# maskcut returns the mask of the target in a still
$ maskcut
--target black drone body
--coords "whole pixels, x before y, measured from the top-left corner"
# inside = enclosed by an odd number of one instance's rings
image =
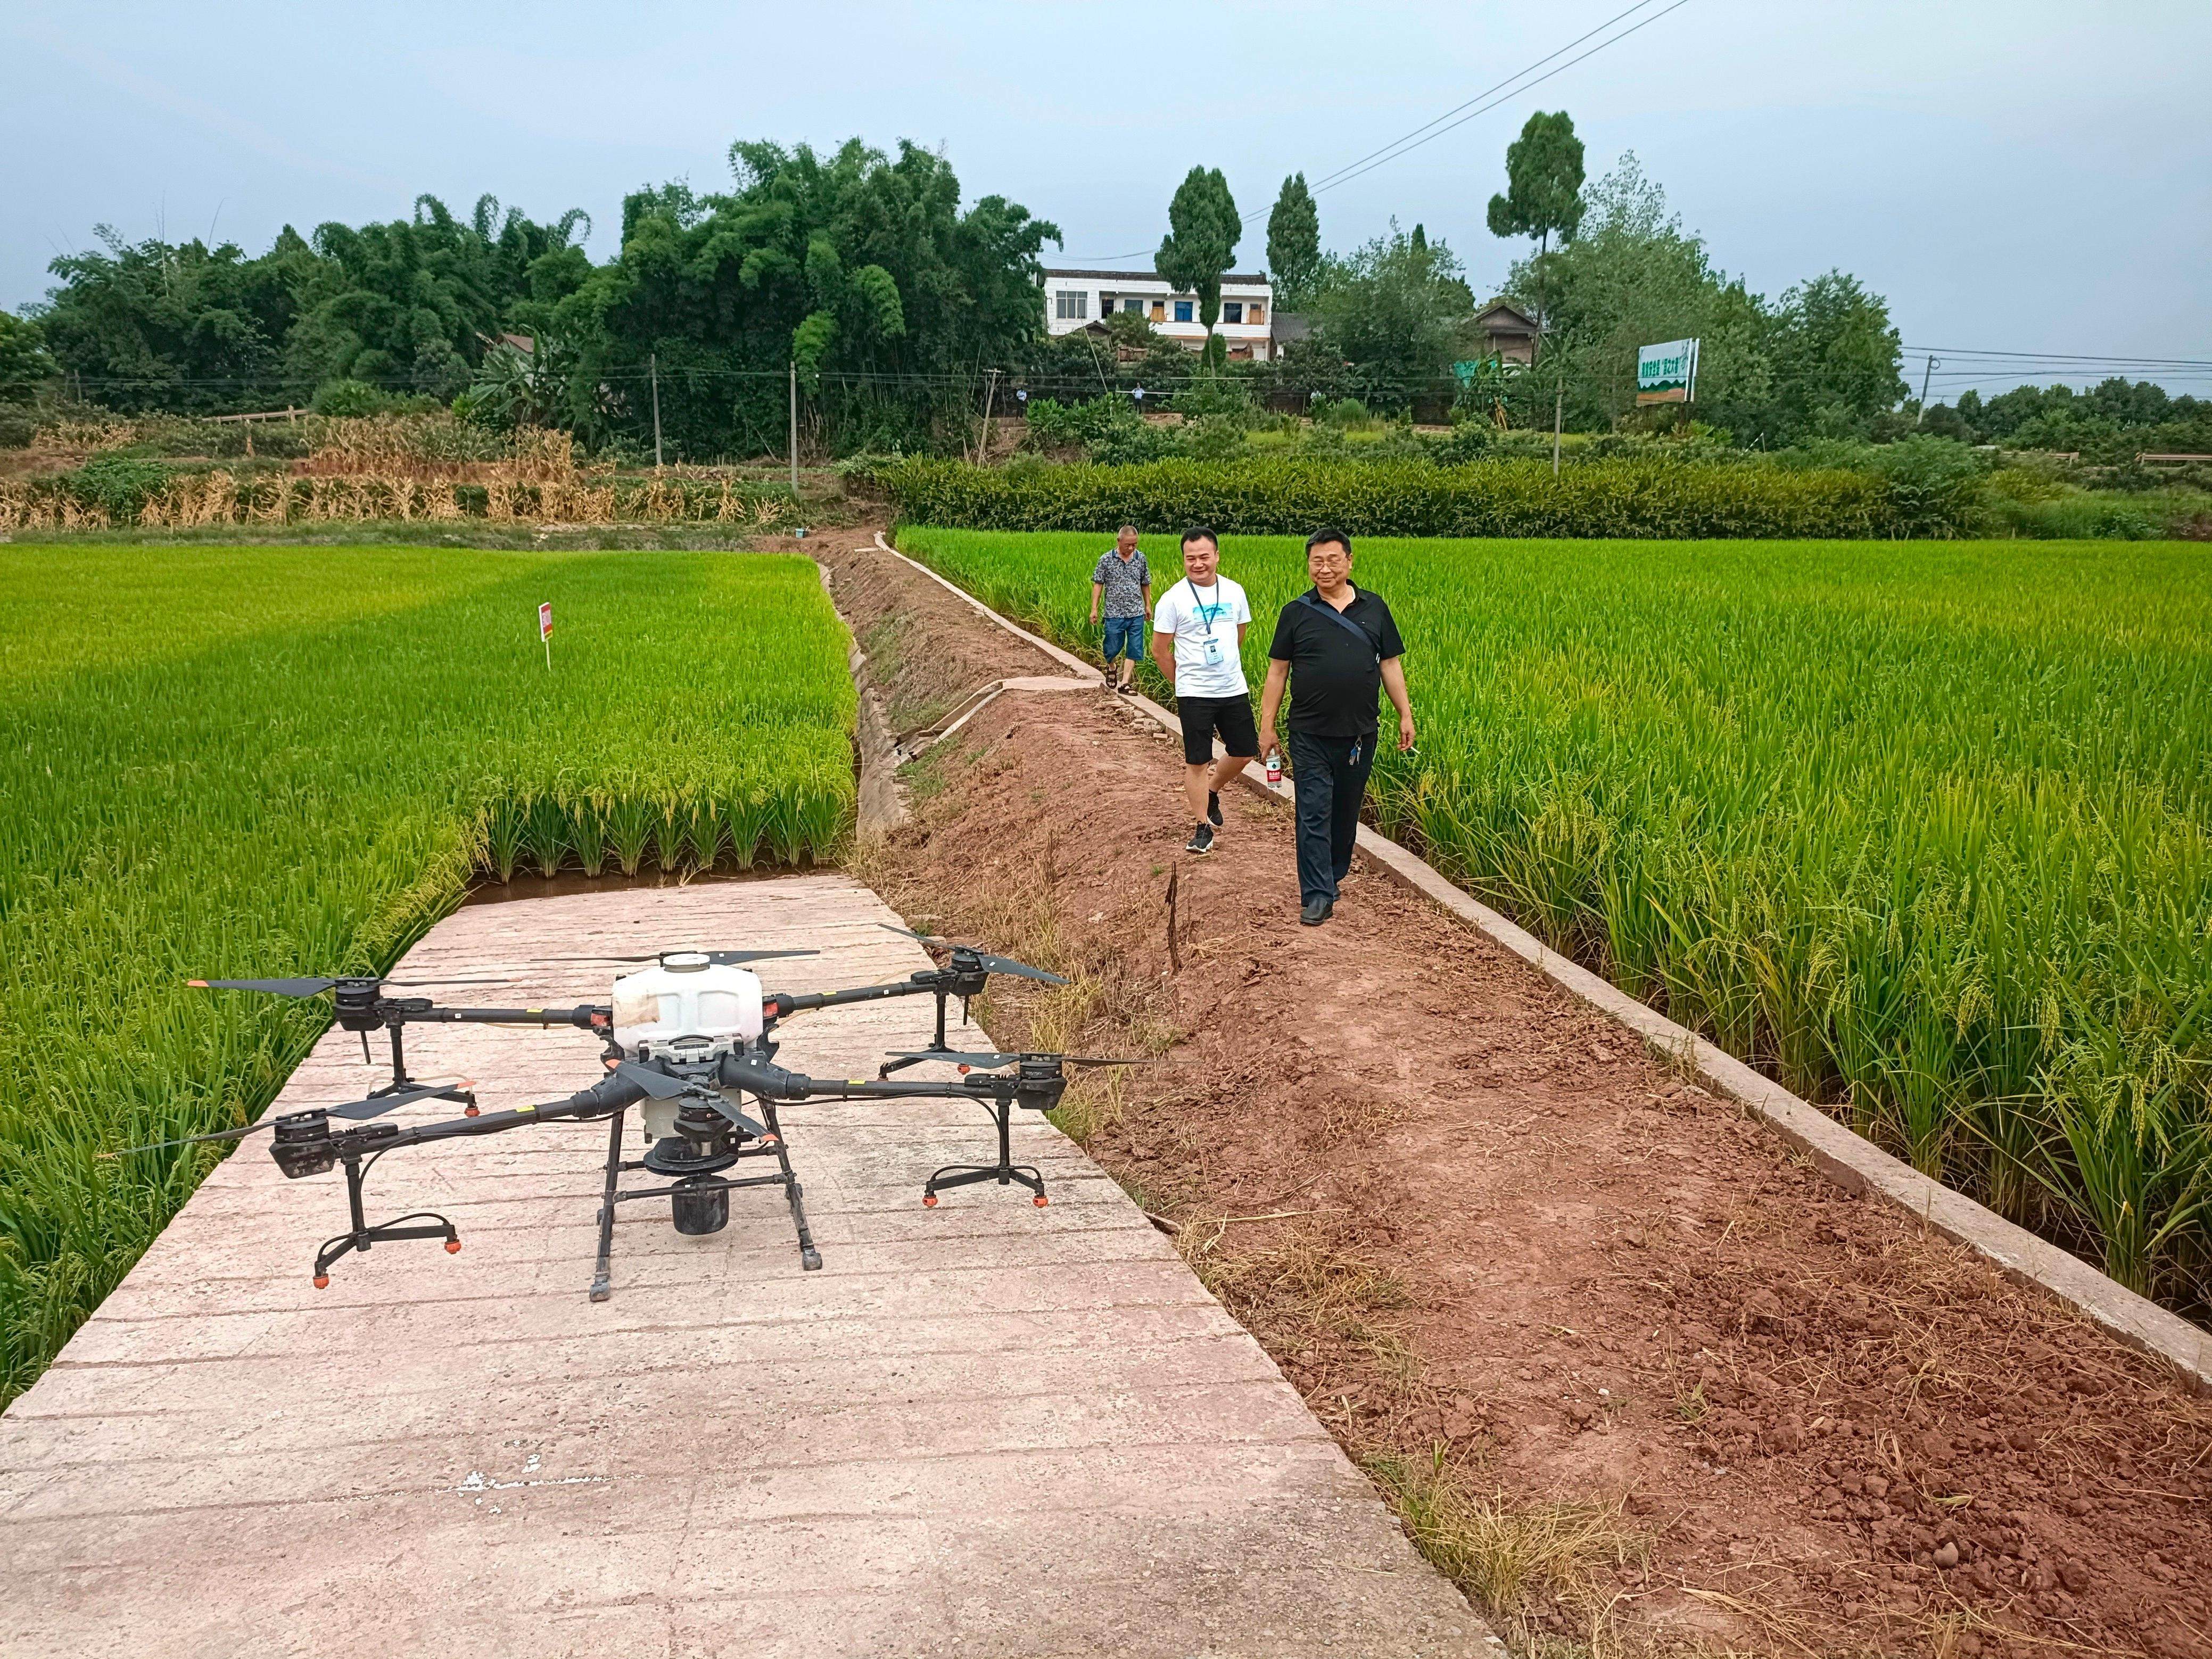
[[[234,1139],[269,1128],[272,1158],[289,1179],[345,1170],[350,1225],[317,1251],[313,1278],[320,1289],[338,1257],[392,1240],[442,1237],[449,1252],[460,1250],[458,1231],[446,1217],[423,1212],[371,1225],[364,1212],[362,1179],[378,1158],[402,1149],[559,1121],[607,1121],[610,1127],[592,1300],[609,1297],[614,1212],[618,1203],[666,1196],[678,1232],[708,1235],[726,1226],[730,1191],[770,1185],[785,1190],[804,1270],[822,1267],[777,1112],[779,1103],[817,1100],[935,1097],[975,1100],[988,1109],[998,1133],[996,1163],[940,1168],[925,1182],[923,1204],[934,1207],[940,1190],[984,1181],[1025,1188],[1040,1207],[1048,1202],[1039,1171],[1012,1163],[1011,1123],[1013,1109],[1051,1110],[1065,1095],[1067,1065],[1125,1064],[1044,1054],[969,1053],[950,1048],[945,1034],[949,1001],[979,996],[994,974],[1064,985],[1060,976],[983,951],[908,933],[948,953],[946,963],[892,982],[819,993],[766,993],[742,963],[812,951],[685,951],[603,961],[654,962],[655,967],[616,980],[613,1004],[534,1008],[445,1007],[427,996],[392,995],[393,981],[368,976],[191,981],[198,986],[303,998],[331,994],[338,1025],[361,1034],[367,1060],[370,1032],[390,1032],[392,1080],[357,1103],[295,1112],[187,1140]],[[498,1111],[481,1111],[468,1082],[414,1079],[406,1072],[402,1031],[410,1024],[467,1024],[576,1028],[603,1037],[605,1077],[562,1099]],[[778,1024],[801,1012],[922,994],[937,999],[934,1038],[925,1048],[889,1055],[874,1079],[815,1079],[776,1064]],[[454,1100],[461,1116],[410,1127],[375,1120],[398,1107],[434,1097]],[[933,1060],[957,1066],[958,1080],[894,1079],[891,1073]],[[643,1117],[648,1147],[638,1158],[624,1158],[624,1126],[633,1109]],[[622,1177],[640,1170],[665,1183],[626,1188]],[[756,1175],[742,1171],[754,1159],[770,1166]]]

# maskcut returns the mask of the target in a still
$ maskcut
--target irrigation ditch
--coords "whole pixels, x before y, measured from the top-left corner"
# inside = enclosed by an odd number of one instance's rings
[[[2054,1642],[2158,1655],[2206,1653],[2212,1562],[2212,1406],[2180,1381],[2191,1356],[2087,1295],[2043,1259],[1957,1225],[1962,1200],[1915,1189],[1811,1128],[1696,1045],[1632,1020],[1525,934],[1444,904],[1370,844],[1338,919],[1317,934],[1297,928],[1286,811],[1261,790],[1233,805],[1222,851],[1199,866],[1180,862],[1173,755],[1145,712],[1101,696],[997,696],[902,769],[912,817],[863,841],[863,873],[914,922],[1032,952],[1075,978],[1068,991],[994,999],[983,1013],[1002,1044],[1136,1044],[1179,1064],[1093,1085],[1066,1110],[1066,1127],[1146,1207],[1392,1498],[1410,1534],[1527,1651],[1566,1641],[1603,1653],[1687,1643],[1775,1651],[2046,1652]],[[924,731],[980,685],[1068,667],[861,532],[811,544],[857,640],[888,732]]]

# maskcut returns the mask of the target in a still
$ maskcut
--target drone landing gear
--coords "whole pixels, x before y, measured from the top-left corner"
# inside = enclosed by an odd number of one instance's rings
[[[368,1251],[374,1243],[422,1238],[443,1237],[447,1252],[458,1254],[461,1248],[456,1227],[447,1218],[432,1212],[413,1212],[372,1227],[366,1222],[362,1200],[363,1160],[358,1154],[343,1158],[352,1229],[325,1242],[316,1255],[313,1280],[315,1289],[326,1289],[330,1282],[328,1269],[338,1258],[351,1251]]]
[[[617,1109],[611,1120],[597,1256],[589,1297],[593,1303],[607,1300],[611,1295],[611,1262],[616,1204],[657,1196],[671,1198],[673,1221],[678,1232],[696,1236],[720,1231],[727,1221],[729,1192],[740,1188],[780,1185],[786,1190],[804,1271],[818,1271],[823,1264],[805,1214],[802,1187],[793,1171],[773,1103],[763,1102],[769,1134],[754,1144],[698,1160],[664,1155],[658,1146],[642,1159],[625,1160],[621,1154],[627,1108]],[[744,1158],[773,1156],[778,1171],[757,1176],[727,1178],[717,1173]],[[663,1175],[686,1170],[669,1185],[624,1190],[619,1183],[623,1173],[642,1170]]]
[[[1048,1203],[1042,1175],[1034,1166],[1015,1166],[1011,1160],[1011,1102],[994,1103],[994,1114],[998,1133],[999,1160],[994,1166],[957,1164],[946,1166],[935,1172],[925,1184],[922,1202],[926,1207],[935,1207],[941,1190],[989,1181],[1003,1186],[1018,1183],[1031,1191],[1033,1205],[1043,1208]]]

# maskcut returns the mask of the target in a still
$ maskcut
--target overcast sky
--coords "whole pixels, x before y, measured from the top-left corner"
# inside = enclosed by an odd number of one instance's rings
[[[1237,263],[1264,262],[1264,212],[1287,172],[1320,178],[1468,100],[1621,12],[1632,0],[1497,3],[885,4],[356,3],[342,9],[233,0],[221,7],[6,0],[0,6],[0,307],[40,298],[54,255],[93,246],[102,222],[126,238],[215,236],[261,252],[282,225],[403,216],[423,191],[463,211],[486,191],[544,219],[579,205],[594,218],[593,256],[611,254],[624,191],[674,178],[720,189],[732,138],[942,145],[969,197],[999,192],[1061,225],[1066,264],[1156,246],[1173,186],[1194,161],[1224,168],[1242,209],[1260,210]],[[1721,265],[1767,294],[1837,265],[1886,295],[1908,345],[2212,360],[2212,4],[2183,0],[1689,0],[1636,33],[1320,199],[1324,245],[1345,248],[1401,221],[1449,241],[1486,292],[1520,250],[1483,228],[1507,143],[1535,108],[1572,112],[1595,178],[1632,148]],[[2207,369],[2159,376],[2174,389],[2212,392]]]

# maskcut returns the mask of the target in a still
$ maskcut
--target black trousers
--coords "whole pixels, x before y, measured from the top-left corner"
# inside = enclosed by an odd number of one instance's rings
[[[1292,731],[1287,736],[1296,803],[1297,859],[1303,902],[1334,901],[1340,883],[1350,869],[1364,797],[1371,769],[1377,734],[1372,732],[1358,738],[1324,737]]]

